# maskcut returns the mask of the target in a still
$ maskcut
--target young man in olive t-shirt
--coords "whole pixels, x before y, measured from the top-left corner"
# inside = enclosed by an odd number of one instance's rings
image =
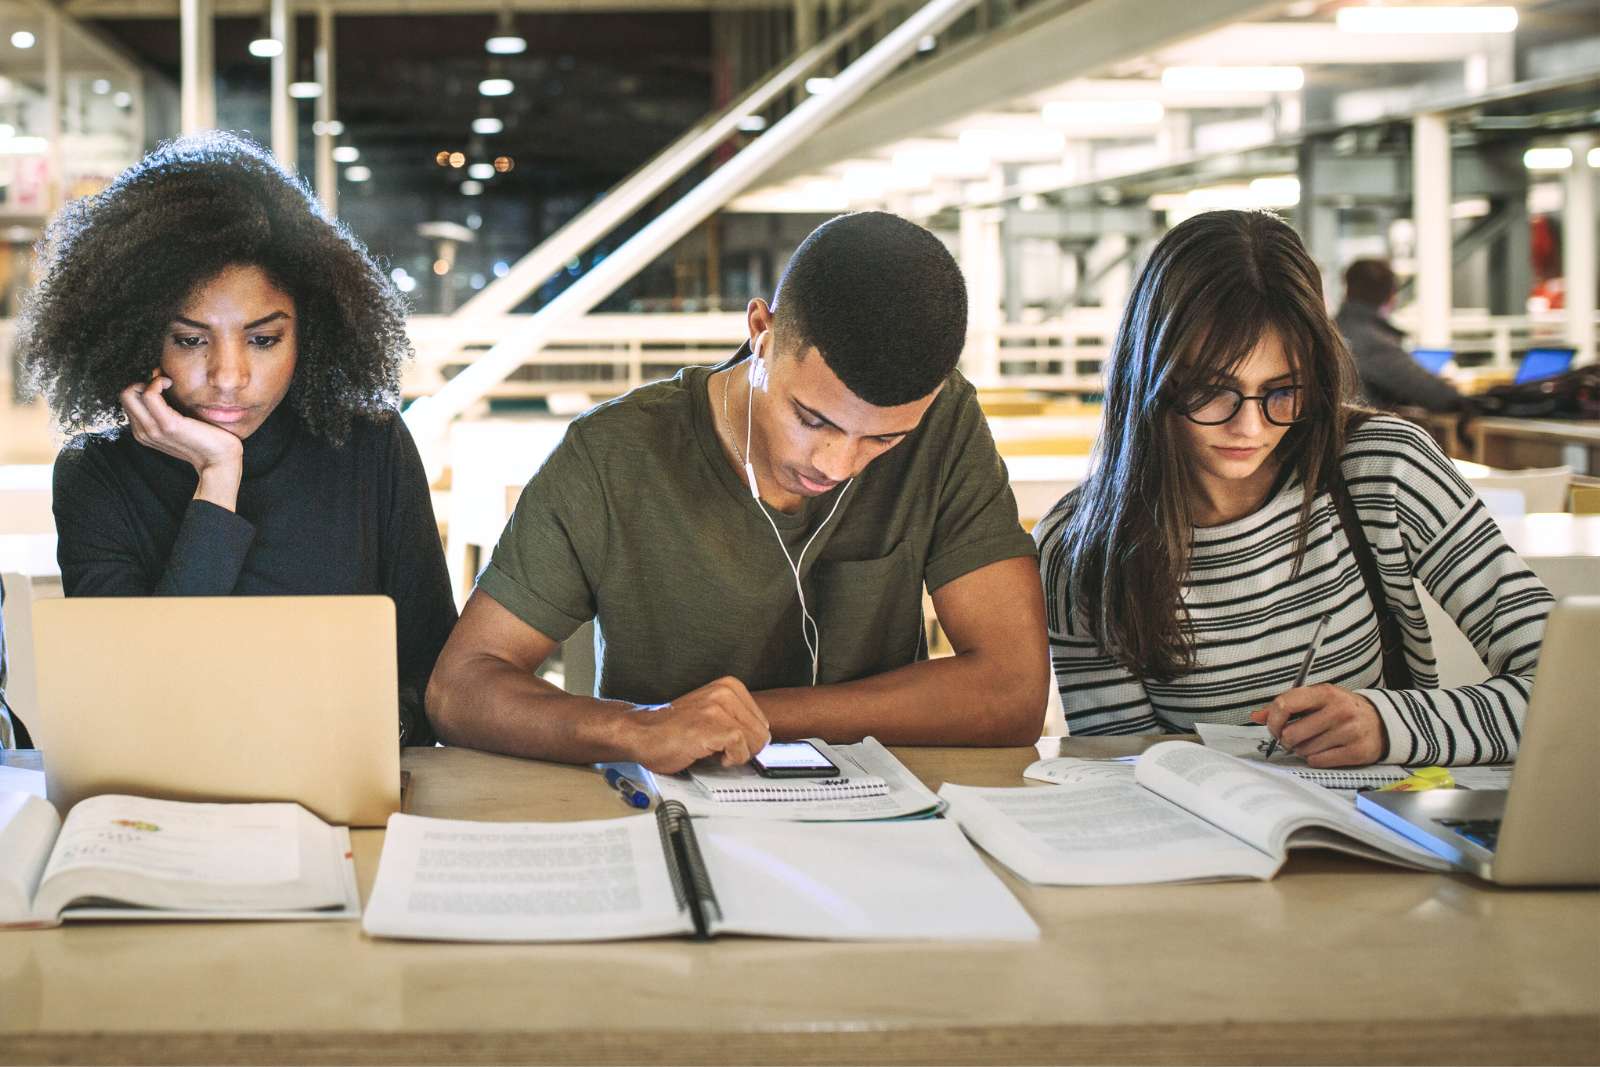
[[[928,231],[890,214],[859,213],[830,220],[801,243],[780,281],[773,309],[758,298],[748,308],[749,341],[729,361],[645,386],[582,415],[525,491],[438,662],[427,692],[428,713],[443,741],[511,754],[573,762],[634,761],[667,773],[706,757],[742,763],[773,737],[920,744],[1022,745],[1039,736],[1050,678],[1035,556],[972,387],[955,369],[966,335],[965,283],[950,253]],[[591,617],[597,622],[598,697],[571,696],[537,677],[535,671],[566,637]],[[927,661],[920,607],[925,583],[956,655]]]

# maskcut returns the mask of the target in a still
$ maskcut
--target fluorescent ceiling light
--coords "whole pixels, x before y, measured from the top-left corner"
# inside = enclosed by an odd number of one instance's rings
[[[467,173],[471,179],[485,180],[493,178],[496,173],[494,166],[489,163],[477,163],[470,165],[467,169]]]
[[[1600,169],[1600,147],[1590,148],[1586,156],[1587,165],[1592,169]]]
[[[46,138],[38,136],[13,136],[0,141],[0,155],[43,155],[49,146]]]
[[[491,78],[480,81],[478,88],[481,95],[491,97],[505,96],[513,92],[514,86],[511,80],[503,78]]]
[[[118,91],[113,96],[113,103],[116,107],[125,109],[131,107],[133,101],[132,94],[126,91]]]
[[[969,129],[959,135],[959,144],[962,150],[981,154],[992,160],[1005,162],[1022,161],[1036,161],[1062,157],[1066,148],[1066,138],[1061,132],[1041,125],[1036,129],[1012,129],[1006,130],[982,128]]]
[[[258,38],[251,41],[248,46],[249,53],[258,58],[274,58],[283,54],[284,47],[282,42],[274,38]]]
[[[1057,126],[1092,126],[1151,125],[1161,121],[1166,111],[1159,100],[1062,100],[1046,102],[1042,110],[1044,121]]]
[[[483,190],[483,185],[479,180],[469,180],[461,182],[460,189],[461,195],[472,196],[482,195]]]
[[[526,40],[520,36],[508,34],[494,36],[487,39],[485,43],[486,52],[498,55],[511,55],[523,53],[527,47]]]
[[[25,30],[19,30],[12,33],[10,37],[11,44],[16,48],[21,49],[30,49],[36,44],[36,37],[32,32]]]
[[[355,163],[360,157],[359,150],[354,146],[338,146],[333,149],[331,154],[334,161],[340,163]]]
[[[1164,88],[1182,91],[1234,91],[1287,92],[1302,89],[1304,82],[1304,71],[1298,66],[1176,66],[1163,69],[1161,80]]]
[[[344,131],[344,125],[341,120],[313,121],[312,128],[313,134],[317,136],[326,135],[336,137],[342,135]]]
[[[94,94],[99,95],[106,95],[110,93],[111,89],[111,82],[107,79],[102,78],[94,80],[91,84],[91,89]]]
[[[737,127],[741,132],[752,133],[762,132],[767,126],[767,120],[759,114],[744,115],[739,121]]]
[[[1560,147],[1539,147],[1526,150],[1523,157],[1524,167],[1530,170],[1563,170],[1572,167],[1573,155],[1570,148],[1562,146]]]
[[[287,91],[290,97],[297,99],[316,99],[322,95],[322,87],[319,81],[296,81],[289,84]]]
[[[1279,207],[1292,207],[1298,204],[1300,199],[1300,183],[1297,177],[1285,175],[1253,179],[1249,184],[1248,192],[1254,199],[1254,206],[1270,208]]]
[[[1341,32],[1379,34],[1474,34],[1507,33],[1514,31],[1518,23],[1518,12],[1512,6],[1436,6],[1432,7],[1392,6],[1349,6],[1340,8],[1336,14],[1336,26]]]
[[[370,179],[371,173],[370,168],[360,165],[347,167],[344,172],[344,176],[347,181],[354,182],[364,182]]]
[[[908,172],[926,172],[936,178],[959,179],[975,179],[987,176],[993,161],[983,152],[964,149],[954,140],[917,142],[898,148],[892,154],[892,163],[897,170]]]
[[[503,120],[489,115],[472,120],[471,128],[474,133],[487,136],[502,133],[504,126]]]
[[[834,81],[833,77],[818,77],[807,78],[804,84],[808,94],[817,95],[825,93],[831,89]]]

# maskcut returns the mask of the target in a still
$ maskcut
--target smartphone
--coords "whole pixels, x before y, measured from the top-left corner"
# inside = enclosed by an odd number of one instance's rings
[[[811,743],[806,741],[770,743],[754,756],[751,762],[761,776],[772,778],[809,778],[837,776],[840,769]]]

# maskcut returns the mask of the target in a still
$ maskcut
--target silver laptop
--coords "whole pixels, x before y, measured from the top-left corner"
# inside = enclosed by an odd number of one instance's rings
[[[1508,790],[1443,789],[1411,793],[1364,792],[1357,797],[1358,809],[1478,877],[1504,885],[1600,885],[1600,688],[1600,656],[1595,636],[1600,633],[1600,597],[1575,597],[1561,600],[1549,616],[1516,764]]]
[[[380,827],[399,806],[400,785],[394,604],[383,596],[322,597],[86,598],[40,600],[33,608],[39,711],[28,724],[43,755],[48,796],[62,813],[85,796],[114,793],[199,801],[294,800],[330,823]]]

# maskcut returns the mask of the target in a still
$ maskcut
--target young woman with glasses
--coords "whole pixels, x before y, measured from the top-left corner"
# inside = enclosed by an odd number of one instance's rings
[[[1261,723],[1313,766],[1488,763],[1514,758],[1551,596],[1513,552],[1472,491],[1426,433],[1406,422],[1353,408],[1351,358],[1325,311],[1317,269],[1292,228],[1265,212],[1216,211],[1191,218],[1170,231],[1154,250],[1128,302],[1107,369],[1104,422],[1089,478],[1060,502],[1037,528],[1055,675],[1071,734],[1189,732],[1198,723]],[[1432,644],[1414,578],[1455,618],[1493,674],[1482,684],[1440,690]],[[1330,619],[1304,685],[1294,681],[1322,615]]]

